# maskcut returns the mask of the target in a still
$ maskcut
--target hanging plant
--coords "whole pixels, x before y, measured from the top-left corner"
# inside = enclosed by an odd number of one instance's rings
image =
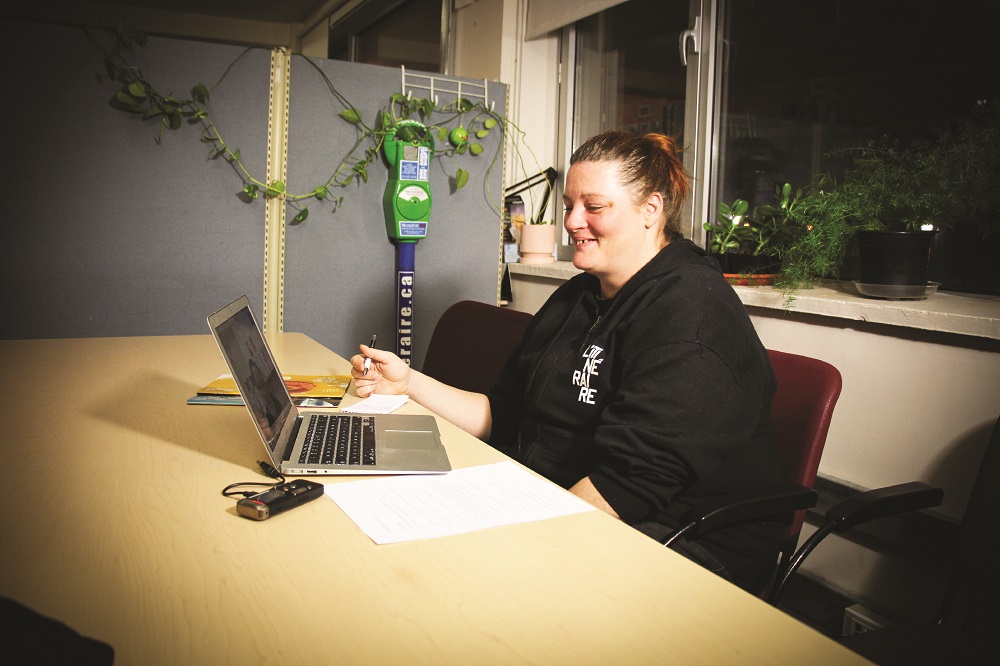
[[[436,149],[433,156],[453,162],[452,191],[462,189],[468,182],[470,172],[454,163],[455,157],[467,154],[478,156],[486,152],[481,142],[498,126],[506,138],[512,132],[523,133],[505,118],[480,102],[459,98],[440,106],[430,100],[394,93],[385,108],[378,110],[371,126],[364,121],[364,114],[340,93],[318,65],[307,57],[302,58],[319,72],[331,93],[344,108],[338,116],[358,129],[356,141],[327,180],[304,193],[289,193],[283,181],[265,182],[252,174],[241,159],[240,149],[227,143],[207,107],[211,94],[223,81],[239,60],[255,47],[249,47],[236,58],[212,87],[199,83],[192,87],[189,98],[161,94],[130,59],[131,52],[146,45],[146,36],[127,22],[120,22],[109,32],[111,41],[103,43],[89,30],[84,30],[89,40],[102,55],[107,76],[121,86],[114,96],[114,106],[157,123],[156,143],[162,142],[165,130],[175,131],[187,124],[202,125],[201,141],[211,145],[209,159],[223,159],[233,167],[244,182],[240,196],[248,203],[258,199],[262,193],[267,198],[279,198],[296,211],[290,223],[302,223],[309,215],[308,200],[332,201],[335,211],[345,199],[334,192],[355,183],[368,183],[370,165],[381,160],[381,152],[386,137],[393,134],[402,120],[419,119],[426,128],[426,135],[416,136],[412,127],[402,127],[395,138],[419,143],[435,136],[442,148]],[[499,159],[501,141],[486,172],[487,177]],[[488,192],[491,202],[499,213],[503,208]]]

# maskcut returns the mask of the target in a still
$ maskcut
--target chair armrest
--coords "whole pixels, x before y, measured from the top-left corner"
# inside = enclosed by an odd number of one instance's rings
[[[776,604],[791,578],[805,559],[826,536],[832,532],[843,532],[861,523],[890,515],[929,508],[940,505],[943,499],[943,490],[920,482],[911,482],[857,493],[839,502],[826,512],[824,523],[799,547],[781,576],[779,583],[772,591],[766,600],[772,604]]]
[[[699,534],[747,520],[761,519],[814,507],[817,501],[817,492],[798,484],[782,484],[768,487],[730,493],[693,507],[685,513],[680,522],[681,528],[684,532],[690,531]]]
[[[943,500],[943,490],[921,482],[911,482],[862,492],[846,498],[829,509],[826,514],[826,523],[831,524],[833,531],[840,533],[868,521],[886,516],[920,510],[939,506]]]

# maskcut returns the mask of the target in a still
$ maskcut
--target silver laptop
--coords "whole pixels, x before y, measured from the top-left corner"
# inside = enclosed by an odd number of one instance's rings
[[[247,297],[243,296],[208,317],[208,323],[228,365],[245,404],[264,443],[272,465],[286,475],[330,475],[443,473],[451,469],[434,417],[427,415],[370,415],[342,413],[332,410],[320,412],[299,411],[293,402],[270,350],[253,315]]]

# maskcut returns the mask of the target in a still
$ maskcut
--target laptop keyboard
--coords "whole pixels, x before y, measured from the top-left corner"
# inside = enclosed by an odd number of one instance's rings
[[[299,464],[332,465],[376,465],[374,418],[367,416],[313,414],[309,420],[304,444],[299,460]]]

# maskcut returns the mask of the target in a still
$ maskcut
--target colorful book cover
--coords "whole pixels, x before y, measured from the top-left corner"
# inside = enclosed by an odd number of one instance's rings
[[[345,393],[351,378],[347,375],[282,375],[291,398],[341,398]],[[211,395],[234,396],[239,397],[239,392],[232,375],[226,374],[215,379],[197,391],[197,395],[206,396]]]
[[[187,404],[194,405],[230,405],[241,406],[244,404],[241,396],[237,395],[213,394],[197,394],[186,400]],[[342,398],[334,397],[321,398],[313,397],[293,397],[293,403],[300,407],[317,408],[323,408],[338,407]]]

